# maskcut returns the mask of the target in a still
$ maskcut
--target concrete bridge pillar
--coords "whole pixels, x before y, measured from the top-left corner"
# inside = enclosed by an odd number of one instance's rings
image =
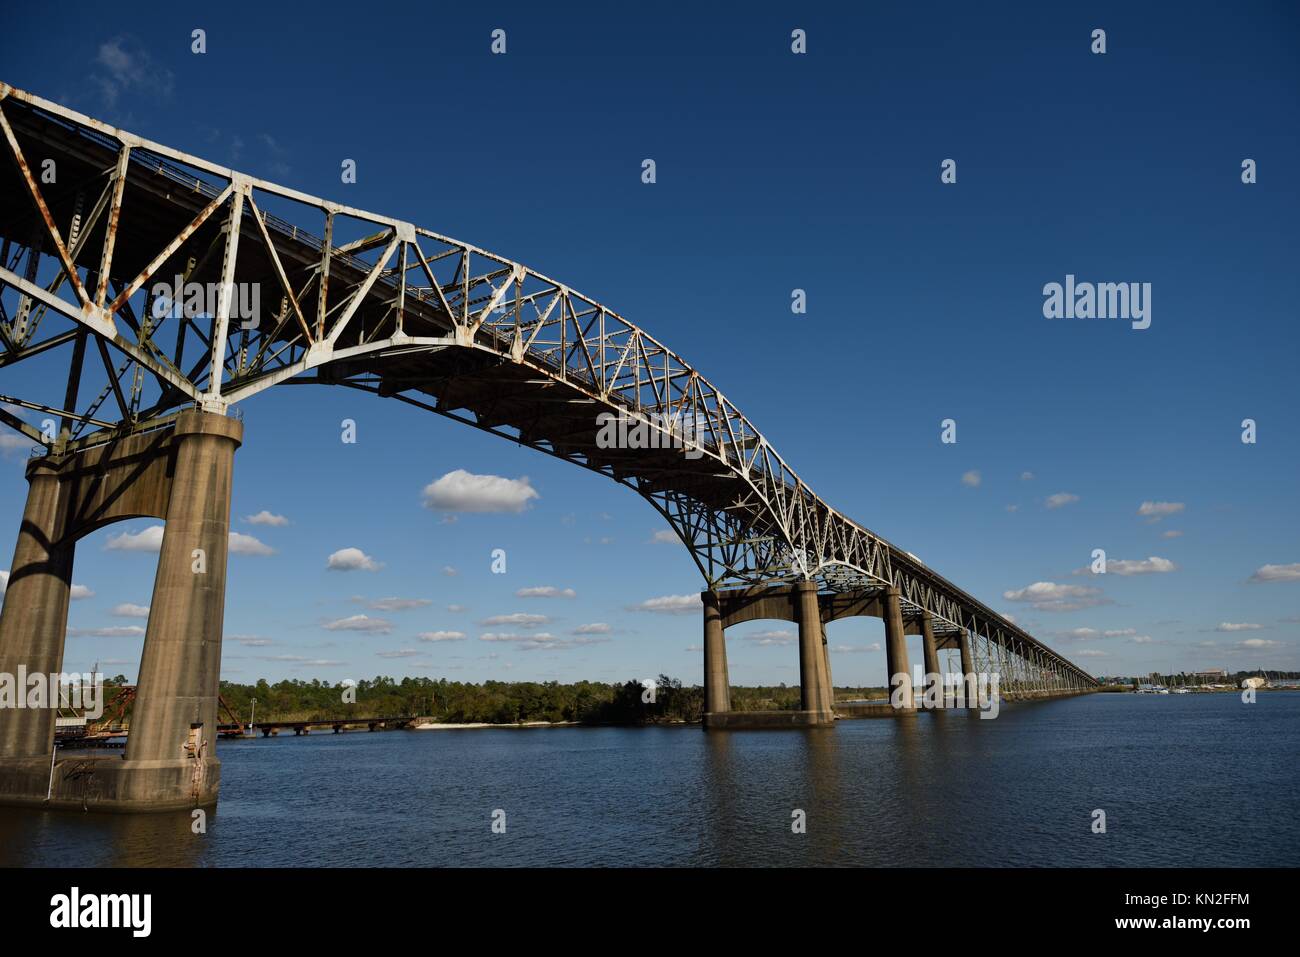
[[[242,438],[242,423],[220,415],[189,410],[165,427],[105,438],[100,444],[35,460],[28,465],[30,489],[0,620],[0,672],[62,672],[74,545],[80,537],[116,521],[144,517],[164,519],[165,524],[125,755],[62,757],[53,749],[57,700],[42,708],[7,709],[0,716],[0,803],[110,810],[167,810],[215,803],[220,780],[215,746],[233,456]]]
[[[701,596],[704,609],[704,682],[705,698],[704,711],[705,715],[730,712],[730,694],[724,630],[719,595],[714,591],[704,591]]]
[[[897,676],[901,678],[901,693],[903,705],[895,710],[901,713],[909,713],[916,712],[900,601],[901,595],[897,588],[891,586],[885,590],[882,598],[886,643],[887,667],[890,684],[889,691],[892,697],[894,688],[893,682]]]
[[[922,690],[928,692],[933,684],[937,686],[941,695],[943,683],[933,626],[932,616],[927,612],[923,612],[921,618],[921,628],[923,657],[925,676]]]
[[[832,712],[833,695],[830,683],[829,666],[824,627],[821,620],[817,582],[798,582],[795,586],[799,632],[801,694],[801,706],[804,711],[826,716],[828,721]]]
[[[61,485],[55,472],[36,461],[28,469],[29,491],[0,614],[0,674],[12,676],[14,692],[26,702],[27,689],[19,673],[48,675],[61,673],[69,605],[74,545],[61,543],[62,503]],[[56,710],[52,707],[36,708],[5,708],[0,725],[0,757],[15,758],[42,756],[47,764],[53,749]]]
[[[966,708],[971,709],[978,709],[978,677],[975,673],[971,645],[970,631],[963,629],[960,633],[959,643],[961,667],[965,683]]]
[[[175,466],[125,759],[146,776],[159,778],[157,784],[144,786],[146,800],[155,788],[170,789],[175,771],[191,775],[190,787],[198,800],[215,799],[219,764],[215,756],[219,681],[234,452],[242,440],[242,423],[222,416],[190,411],[180,416],[175,429]]]

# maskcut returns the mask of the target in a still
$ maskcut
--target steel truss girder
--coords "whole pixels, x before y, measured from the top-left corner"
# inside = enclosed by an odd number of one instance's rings
[[[104,348],[108,343],[168,387],[155,413],[188,401],[218,413],[273,386],[316,371],[344,370],[330,381],[365,388],[347,378],[361,362],[380,370],[386,358],[452,349],[491,356],[564,387],[595,412],[623,415],[668,439],[685,433],[695,462],[734,482],[735,495],[726,506],[705,503],[680,484],[682,474],[652,479],[619,471],[586,448],[557,447],[545,439],[487,429],[607,475],[635,489],[659,511],[686,545],[710,589],[810,579],[831,590],[894,587],[909,613],[926,613],[942,626],[982,637],[984,662],[1023,688],[1032,682],[1030,662],[1093,686],[1094,678],[931,570],[918,559],[833,509],[817,496],[730,400],[675,352],[613,310],[522,264],[397,219],[338,204],[228,169],[118,129],[0,83],[0,125],[76,298],[71,302],[0,264],[0,280],[92,333],[110,374],[125,428],[135,428]],[[109,217],[101,260],[84,282],[28,168],[4,108],[15,103],[117,144],[117,160],[106,189]],[[134,342],[120,334],[116,317],[209,218],[225,212],[220,295],[207,337],[204,359],[187,374],[177,348],[174,363],[147,334]],[[125,181],[136,163],[178,179],[169,159],[226,183],[224,190],[194,178],[193,189],[209,202],[105,305],[114,256]],[[237,344],[230,325],[241,238],[244,233],[266,251],[283,298],[278,320],[256,340],[241,330]],[[323,241],[264,213],[254,194],[266,194],[325,214]],[[336,246],[331,239],[340,216],[376,227],[366,238]],[[477,420],[399,392],[396,397],[481,428]],[[315,262],[291,271],[282,260],[288,248],[310,250]],[[20,347],[0,354],[0,368],[25,358]],[[316,294],[315,310],[304,308],[310,290]],[[295,290],[290,272],[299,272],[304,284]],[[178,339],[190,320],[179,317]],[[371,326],[358,325],[363,309]]]

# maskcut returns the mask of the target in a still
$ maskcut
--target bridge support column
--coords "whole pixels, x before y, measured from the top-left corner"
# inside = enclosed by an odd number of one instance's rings
[[[27,685],[19,673],[48,675],[61,673],[69,605],[74,545],[61,543],[62,495],[57,474],[37,461],[28,470],[29,491],[0,614],[0,672],[14,682],[14,693],[26,703]],[[47,768],[53,751],[57,701],[46,707],[6,707],[0,725],[0,759],[39,758]]]
[[[705,698],[704,709],[706,725],[710,715],[730,712],[729,676],[728,672],[724,631],[718,593],[706,590],[702,595],[704,622],[704,682]]]
[[[187,411],[177,422],[175,466],[124,765],[126,799],[155,804],[178,800],[192,804],[215,803],[219,781],[219,764],[215,755],[221,648],[234,453],[242,440],[242,424],[223,416]]]
[[[978,676],[975,672],[971,647],[970,632],[964,628],[960,634],[959,644],[961,667],[963,673],[965,702],[968,710],[978,710]]]
[[[923,659],[925,675],[923,681],[922,693],[937,694],[941,696],[939,702],[942,707],[943,681],[939,663],[932,618],[928,612],[923,612],[921,618]]]
[[[832,702],[824,627],[821,622],[817,582],[800,582],[795,585],[799,632],[801,696],[802,710],[832,720]]]
[[[126,754],[61,756],[54,748],[56,707],[5,710],[0,716],[0,803],[120,811],[160,811],[214,804],[220,779],[215,744],[233,457],[242,437],[242,423],[219,415],[192,410],[181,413],[171,425],[107,439],[96,445],[35,460],[27,465],[31,488],[0,619],[0,672],[61,672],[75,542],[82,536],[119,520],[148,516],[165,521]]]
[[[896,692],[903,703],[894,709],[900,713],[912,713],[916,710],[902,616],[899,590],[895,587],[888,587],[883,596],[883,613],[886,642],[887,668],[889,675],[891,702]],[[896,689],[895,680],[900,682]]]

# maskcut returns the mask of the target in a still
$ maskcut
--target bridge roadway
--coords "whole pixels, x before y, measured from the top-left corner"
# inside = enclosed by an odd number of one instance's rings
[[[0,666],[60,661],[66,614],[65,579],[78,537],[123,518],[156,515],[167,523],[146,644],[140,700],[156,728],[140,760],[186,762],[203,750],[202,730],[216,727],[211,671],[219,656],[232,461],[244,432],[231,407],[272,386],[311,383],[347,387],[408,403],[594,470],[638,492],[668,521],[702,572],[707,725],[764,722],[730,710],[724,632],[729,625],[761,616],[799,622],[803,725],[827,725],[835,715],[825,623],[855,613],[884,619],[889,672],[910,683],[905,635],[920,634],[927,673],[945,648],[960,654],[963,673],[998,673],[1007,692],[1071,695],[1097,687],[1086,672],[922,563],[822,501],[724,394],[660,341],[596,301],[518,263],[401,220],[313,197],[142,138],[0,83],[0,289],[0,370],[21,361],[49,371],[38,389],[0,399],[58,422],[52,437],[0,406],[0,420],[42,447],[30,465],[26,527],[45,530],[20,539],[0,627]],[[49,757],[45,723],[0,732],[0,759]],[[214,549],[221,567],[201,595],[174,569],[202,538]],[[172,308],[160,288],[179,282],[217,289],[215,315]],[[606,415],[617,417],[655,437],[651,443],[609,442]],[[180,621],[205,622],[197,649],[168,637]],[[263,307],[254,322],[238,310],[257,290]],[[215,798],[215,767],[200,792]],[[45,571],[22,570],[36,555]]]

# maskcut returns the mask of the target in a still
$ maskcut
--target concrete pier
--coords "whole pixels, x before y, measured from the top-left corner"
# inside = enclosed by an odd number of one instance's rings
[[[242,423],[222,416],[194,410],[183,412],[168,427],[115,439],[89,449],[35,460],[28,464],[29,495],[0,620],[0,671],[61,672],[75,541],[87,534],[119,520],[144,517],[162,518],[165,524],[126,752],[121,756],[54,753],[54,709],[17,709],[0,719],[0,803],[121,811],[169,810],[215,804],[220,781],[215,746],[233,456],[242,439]]]
[[[38,462],[28,469],[29,491],[12,563],[0,619],[0,672],[8,675],[61,673],[69,606],[74,546],[60,541],[62,492],[57,473]],[[36,757],[48,763],[53,746],[56,711],[52,708],[23,708],[8,709],[0,723],[0,758],[17,759]],[[17,688],[17,693],[26,695],[26,688]]]
[[[722,714],[730,711],[729,680],[724,633],[718,593],[713,591],[705,591],[701,595],[704,608],[704,681],[705,699],[704,710],[706,724],[710,715]]]
[[[817,584],[813,582],[800,582],[795,585],[799,632],[801,696],[802,710],[822,716],[828,722],[833,720],[832,707],[833,696],[830,684],[828,657],[824,628],[820,615]]]
[[[924,694],[929,691],[932,685],[937,685],[942,689],[942,673],[940,668],[932,618],[928,613],[923,613],[920,619],[924,668],[925,676],[923,688],[919,690]]]
[[[901,696],[904,704],[896,709],[900,714],[915,712],[914,690],[912,684],[900,600],[900,591],[894,587],[888,587],[883,594],[883,613],[888,676],[891,683],[889,690],[892,698],[894,691],[893,682],[896,676],[901,676]]]

